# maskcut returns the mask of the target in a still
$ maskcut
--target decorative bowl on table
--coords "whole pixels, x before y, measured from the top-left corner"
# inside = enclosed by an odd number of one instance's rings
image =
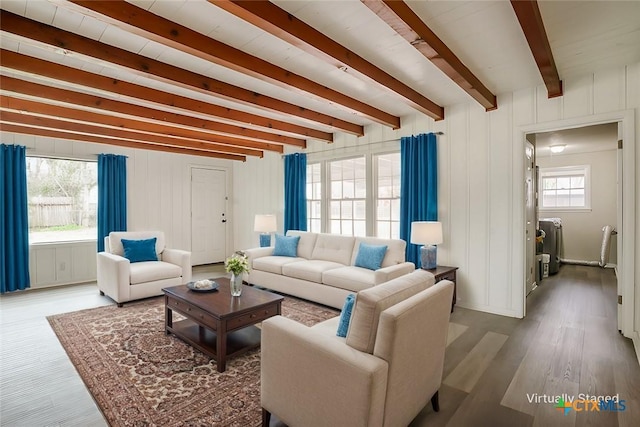
[[[191,290],[195,292],[210,292],[218,290],[219,284],[211,279],[204,279],[200,280],[187,283],[187,287]]]

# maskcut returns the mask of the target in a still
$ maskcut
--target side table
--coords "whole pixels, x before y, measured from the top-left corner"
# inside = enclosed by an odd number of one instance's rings
[[[456,301],[456,272],[458,269],[458,267],[446,266],[442,266],[438,265],[437,268],[425,270],[434,274],[436,283],[442,280],[449,280],[453,282],[454,286],[453,296],[451,308],[451,312],[453,312]]]

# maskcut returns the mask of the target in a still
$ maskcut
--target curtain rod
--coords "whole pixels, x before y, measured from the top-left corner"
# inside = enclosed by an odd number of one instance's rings
[[[389,142],[400,141],[400,138],[395,138],[393,139],[385,140],[381,141],[377,141],[366,145],[375,145],[387,143]],[[330,151],[332,151],[335,149],[325,149],[327,150],[322,150],[314,151],[307,154],[313,154],[322,153]],[[444,135],[444,132],[439,131],[441,132],[430,132],[436,135]],[[284,154],[280,156],[283,158],[287,155]],[[290,154],[294,154],[296,153],[292,153]]]

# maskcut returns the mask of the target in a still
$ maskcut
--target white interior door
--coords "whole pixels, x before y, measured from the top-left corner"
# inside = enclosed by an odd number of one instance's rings
[[[535,177],[534,147],[528,140],[525,144],[525,211],[526,217],[525,228],[526,244],[526,267],[525,290],[525,295],[529,294],[533,289],[536,283],[536,228]]]
[[[226,171],[222,170],[199,168],[191,168],[191,189],[192,245],[192,265],[200,265],[221,262],[225,259],[226,251],[226,226],[227,222],[226,213]]]

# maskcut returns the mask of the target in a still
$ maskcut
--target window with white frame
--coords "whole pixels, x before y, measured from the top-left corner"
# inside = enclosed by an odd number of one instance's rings
[[[93,240],[97,239],[97,162],[37,157],[27,157],[28,220],[29,224],[29,240],[31,244],[36,243]]]
[[[307,166],[307,231],[358,236],[377,236],[383,238],[399,238],[400,196],[400,152],[374,152],[351,158],[327,159],[309,162]]]
[[[364,157],[332,161],[328,162],[328,169],[330,185],[328,198],[329,204],[329,218],[330,222],[329,233],[336,234],[362,236],[367,236],[366,219],[366,162]]]
[[[307,231],[318,233],[322,231],[322,182],[321,163],[314,163],[310,164],[307,164],[307,170],[306,174],[307,184],[306,192],[307,198]]]
[[[540,209],[547,210],[581,210],[590,209],[590,165],[581,165],[579,166],[574,166],[547,168],[540,168],[540,180],[539,184],[540,192]]]
[[[401,163],[400,158],[400,153],[379,154],[374,156],[375,162],[375,168],[374,173],[376,181],[374,188],[376,194],[375,207],[375,232],[377,237],[382,238],[391,238],[398,239],[400,226],[400,167]]]

